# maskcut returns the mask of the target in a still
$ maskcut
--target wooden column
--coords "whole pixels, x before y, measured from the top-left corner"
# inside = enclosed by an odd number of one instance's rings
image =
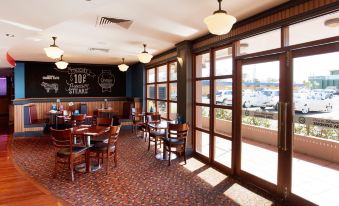
[[[193,90],[192,85],[192,73],[193,69],[192,58],[192,53],[191,51],[192,47],[192,43],[189,41],[184,41],[176,44],[177,52],[178,67],[177,72],[178,72],[177,95],[177,111],[179,115],[184,117],[186,121],[190,123],[190,130],[188,135],[187,144],[187,149],[186,149],[188,153],[192,153],[193,149],[192,144],[193,140],[192,131],[193,127],[192,112],[193,108],[192,107],[193,104],[192,99],[192,94]]]

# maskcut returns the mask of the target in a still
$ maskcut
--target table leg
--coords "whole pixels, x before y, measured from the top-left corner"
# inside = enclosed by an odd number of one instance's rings
[[[90,157],[89,152],[86,152],[86,172],[89,173],[90,171],[90,160],[89,155]]]

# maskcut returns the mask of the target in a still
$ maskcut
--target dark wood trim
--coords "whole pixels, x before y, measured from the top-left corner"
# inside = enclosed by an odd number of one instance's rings
[[[269,56],[279,54],[284,52],[285,50],[282,48],[276,48],[278,49],[269,50],[255,53],[243,55],[238,56],[234,59],[239,60],[244,60],[254,58]]]
[[[195,151],[193,154],[193,156],[199,160],[200,161],[208,165],[210,164],[209,159],[209,158]]]
[[[216,136],[217,136],[223,139],[225,139],[231,141],[233,140],[232,137],[224,134],[219,133],[214,131],[213,133],[215,137]]]
[[[306,47],[294,50],[292,50],[292,54],[293,58],[308,56],[315,55],[323,54],[332,52],[337,51],[339,51],[339,36],[337,41],[330,43],[321,45],[317,45],[312,47]]]
[[[240,176],[241,166],[241,131],[241,127],[242,105],[242,83],[241,85],[242,79],[242,61],[240,60],[235,61],[235,57],[233,60],[233,68],[234,76],[233,87],[233,91],[237,91],[239,92],[234,92],[232,101],[233,105],[232,120],[232,134],[233,138],[232,147],[232,166],[233,172],[236,176]],[[235,53],[239,45],[234,44],[233,49]]]
[[[318,206],[318,205],[307,200],[296,195],[292,193],[291,193],[285,201],[286,202],[285,205],[301,205],[314,206]]]
[[[272,183],[271,183],[249,173],[244,171],[240,171],[239,179],[243,182],[249,183],[252,184],[258,188],[263,191],[265,191],[273,196],[275,200],[276,199],[278,200],[280,199],[279,196],[276,195],[277,187],[277,186]]]
[[[279,60],[279,55],[275,54],[271,54],[269,55],[264,56],[249,58],[243,59],[242,65],[256,64],[261,63],[273,61]]]
[[[300,10],[296,11],[298,14],[293,16],[287,17],[273,23],[269,23],[260,27],[258,27],[242,33],[237,31],[237,34],[227,35],[227,38],[223,38],[219,41],[215,41],[206,45],[199,47],[194,47],[193,51],[198,52],[205,49],[216,47],[223,45],[232,43],[234,41],[246,38],[276,29],[310,19],[323,15],[334,12],[339,10],[339,2],[328,3],[325,5],[319,6],[314,9],[307,11]],[[257,16],[260,16],[260,14],[255,15],[244,20],[235,25],[232,30],[235,30],[250,24],[261,19],[267,18],[271,16],[274,20],[274,14],[284,10],[287,10],[296,6],[301,5],[306,2],[310,1],[312,0],[293,0],[295,1],[290,1],[286,3],[283,10],[281,10],[273,8],[269,10],[271,14],[267,16],[264,15],[257,19]],[[193,45],[197,44],[204,41],[215,38],[215,36],[210,34],[206,35],[193,40]]]

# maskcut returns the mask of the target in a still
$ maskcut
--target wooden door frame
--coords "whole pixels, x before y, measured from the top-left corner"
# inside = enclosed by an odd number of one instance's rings
[[[263,56],[259,56],[250,58],[238,58],[236,61],[237,68],[235,78],[236,78],[235,91],[241,91],[236,93],[235,98],[235,109],[234,121],[233,126],[237,132],[234,135],[234,160],[235,165],[234,172],[240,179],[245,181],[249,181],[253,183],[257,186],[266,190],[275,195],[279,198],[284,196],[286,186],[286,182],[289,182],[290,176],[286,177],[284,172],[291,170],[291,161],[288,161],[288,156],[285,151],[277,147],[278,153],[278,158],[277,183],[276,185],[258,177],[245,171],[241,170],[241,157],[242,149],[241,145],[242,141],[241,129],[242,125],[242,92],[242,67],[245,65],[268,62],[273,61],[279,61],[280,68],[279,69],[279,91],[283,91],[282,89],[288,80],[291,72],[286,71],[287,60],[285,55],[282,51],[280,53]],[[290,97],[287,95],[289,91],[279,92],[279,101],[291,101]],[[287,90],[292,88],[291,87],[287,87]],[[288,119],[288,121],[292,119]]]

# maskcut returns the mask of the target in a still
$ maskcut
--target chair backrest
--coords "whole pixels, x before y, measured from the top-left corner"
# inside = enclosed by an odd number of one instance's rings
[[[160,122],[161,120],[161,115],[159,114],[155,114],[151,115],[151,121],[154,122]]]
[[[34,123],[38,122],[37,111],[36,105],[30,105],[28,111],[29,109],[29,120],[30,124],[34,124]]]
[[[173,124],[169,123],[168,128],[168,136],[169,138],[182,139],[186,139],[188,132],[189,128],[189,124],[188,123],[178,124]]]
[[[110,126],[110,134],[108,144],[116,144],[120,131],[121,125],[116,125],[114,126]]]
[[[96,125],[99,126],[110,126],[112,125],[113,119],[111,118],[97,117],[96,120]]]
[[[60,130],[55,129],[51,128],[50,127],[51,136],[53,143],[53,145],[57,148],[63,148],[72,147],[72,134],[70,129]]]
[[[78,115],[73,115],[72,114],[71,119],[73,126],[78,126],[84,123],[86,116],[86,114],[80,114]]]
[[[132,104],[134,103],[128,102],[124,102],[123,105],[123,111],[122,118],[125,119],[129,119],[131,116],[131,112]]]
[[[80,114],[87,114],[87,104],[85,103],[81,103],[80,106]]]

